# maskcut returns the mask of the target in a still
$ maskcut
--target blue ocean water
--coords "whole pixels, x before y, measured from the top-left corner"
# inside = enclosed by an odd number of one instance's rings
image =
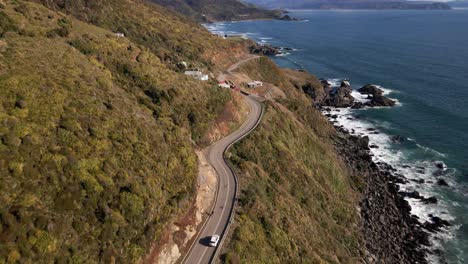
[[[376,158],[385,161],[398,168],[398,172],[413,181],[400,187],[407,190],[418,190],[425,196],[436,196],[439,200],[438,205],[423,205],[420,201],[410,200],[414,214],[420,217],[421,222],[430,221],[429,214],[434,214],[451,221],[452,226],[433,236],[434,245],[445,252],[442,257],[430,256],[432,262],[468,263],[468,10],[453,10],[449,11],[292,11],[293,16],[306,19],[298,22],[266,21],[225,22],[207,25],[210,30],[218,34],[243,33],[258,42],[293,48],[287,55],[273,58],[280,66],[307,70],[321,78],[334,79],[348,78],[356,89],[367,83],[377,84],[387,89],[388,96],[398,100],[399,106],[392,108],[341,111],[343,117],[360,116],[353,121],[346,118],[340,119],[345,127],[364,133],[368,127],[376,127],[381,133],[371,136],[371,141],[381,147],[374,151]],[[391,141],[392,135],[400,135],[408,139],[400,144]],[[445,179],[452,186],[443,188],[436,184],[438,179]],[[438,160],[446,164],[446,169],[436,168]]]

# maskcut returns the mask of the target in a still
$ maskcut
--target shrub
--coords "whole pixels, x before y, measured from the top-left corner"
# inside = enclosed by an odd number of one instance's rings
[[[0,11],[0,37],[3,37],[4,34],[9,31],[17,31],[18,29],[14,21],[7,16],[3,11]]]

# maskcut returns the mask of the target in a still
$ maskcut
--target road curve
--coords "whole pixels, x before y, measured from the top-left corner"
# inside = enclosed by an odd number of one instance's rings
[[[189,251],[181,263],[190,264],[204,264],[213,262],[216,256],[217,252],[221,247],[229,227],[236,203],[237,187],[237,180],[236,176],[224,159],[224,154],[231,145],[240,140],[256,128],[260,121],[263,114],[263,109],[260,103],[251,96],[244,96],[250,107],[250,112],[246,120],[239,129],[217,142],[210,146],[208,153],[208,160],[215,169],[218,175],[218,185],[213,212],[206,221]],[[214,234],[220,235],[220,241],[216,248],[207,246],[209,239]]]

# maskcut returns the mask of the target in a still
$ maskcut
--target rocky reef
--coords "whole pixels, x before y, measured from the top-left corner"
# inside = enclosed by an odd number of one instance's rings
[[[342,81],[340,87],[332,88],[330,83],[326,80],[322,80],[323,89],[326,94],[325,100],[320,105],[341,108],[350,107],[356,109],[366,107],[390,107],[395,105],[397,103],[395,101],[383,95],[384,91],[376,85],[369,84],[362,87],[357,90],[361,95],[367,95],[367,101],[365,102],[358,101],[353,97],[352,92],[353,91],[350,83],[347,79]]]
[[[255,44],[255,45],[250,46],[250,53],[260,55],[269,56],[273,56],[281,54],[281,52],[279,48],[264,44],[263,45],[259,44]]]

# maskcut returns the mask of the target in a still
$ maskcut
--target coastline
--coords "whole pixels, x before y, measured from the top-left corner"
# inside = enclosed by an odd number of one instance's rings
[[[425,125],[414,126],[414,130],[408,129],[404,120],[410,120],[413,124],[416,119],[424,117],[428,120],[433,120],[426,114],[415,112],[415,107],[420,105],[415,103],[412,97],[408,101],[408,94],[404,89],[410,89],[401,81],[395,81],[396,85],[388,82],[374,70],[370,70],[374,75],[359,73],[350,74],[345,71],[338,72],[340,65],[330,62],[330,69],[322,67],[327,58],[319,55],[316,63],[311,53],[307,55],[301,50],[308,47],[291,40],[291,34],[285,35],[280,32],[271,32],[262,22],[259,30],[255,30],[256,23],[232,25],[226,23],[212,28],[216,31],[221,32],[243,33],[260,45],[264,44],[276,47],[288,47],[297,52],[267,56],[282,68],[290,68],[304,72],[305,67],[296,67],[294,61],[299,61],[321,77],[325,77],[331,81],[351,77],[354,85],[352,92],[357,102],[364,102],[366,95],[357,96],[356,89],[371,81],[384,86],[378,86],[383,90],[383,94],[392,96],[396,106],[392,109],[380,105],[359,110],[349,107],[336,109],[341,113],[333,111],[330,116],[337,115],[336,119],[330,119],[334,123],[347,128],[350,134],[369,137],[370,154],[374,162],[385,166],[396,178],[387,180],[400,188],[395,191],[412,208],[406,214],[414,218],[423,231],[427,232],[431,246],[421,245],[425,250],[429,263],[464,263],[466,248],[466,232],[463,208],[467,208],[464,202],[468,190],[460,179],[467,171],[453,162],[459,162],[461,158],[454,159],[453,152],[443,148],[442,142],[436,141],[427,142],[425,136],[437,138],[434,132],[417,131],[422,133],[418,134],[412,133]],[[286,30],[290,27],[305,28],[297,24],[281,24],[281,29]],[[314,90],[305,92],[314,97]],[[315,96],[324,96],[316,89]],[[314,45],[310,48],[320,48],[320,44]],[[265,22],[266,25],[276,25],[272,22]],[[328,58],[336,58],[331,53]],[[411,117],[407,110],[413,111]],[[406,80],[412,80],[406,75]]]
[[[364,185],[360,191],[363,197],[360,203],[359,213],[361,218],[361,227],[366,245],[366,263],[378,263],[382,261],[386,263],[428,263],[427,256],[429,252],[427,247],[430,246],[429,234],[425,232],[416,218],[411,213],[411,208],[409,204],[399,192],[398,177],[393,175],[391,165],[373,162],[370,151],[368,137],[354,136],[340,126],[334,125],[338,135],[335,141],[335,147],[341,158],[349,167],[351,176]]]
[[[401,180],[395,175],[392,166],[381,161],[375,162],[370,149],[368,137],[354,135],[328,118],[334,127],[338,135],[334,140],[336,152],[345,163],[350,171],[350,176],[356,180],[362,182],[362,187],[359,191],[363,197],[357,210],[360,217],[361,232],[366,245],[364,263],[379,263],[383,260],[387,263],[429,263],[428,257],[431,252],[430,234],[423,227],[416,217],[411,212],[411,205],[400,192],[400,188],[398,184]],[[318,110],[328,107],[318,104]],[[322,112],[323,117],[327,118],[327,114]],[[225,21],[220,23],[228,23],[233,21]],[[248,39],[262,45],[250,38]],[[440,255],[441,251],[435,252]]]

